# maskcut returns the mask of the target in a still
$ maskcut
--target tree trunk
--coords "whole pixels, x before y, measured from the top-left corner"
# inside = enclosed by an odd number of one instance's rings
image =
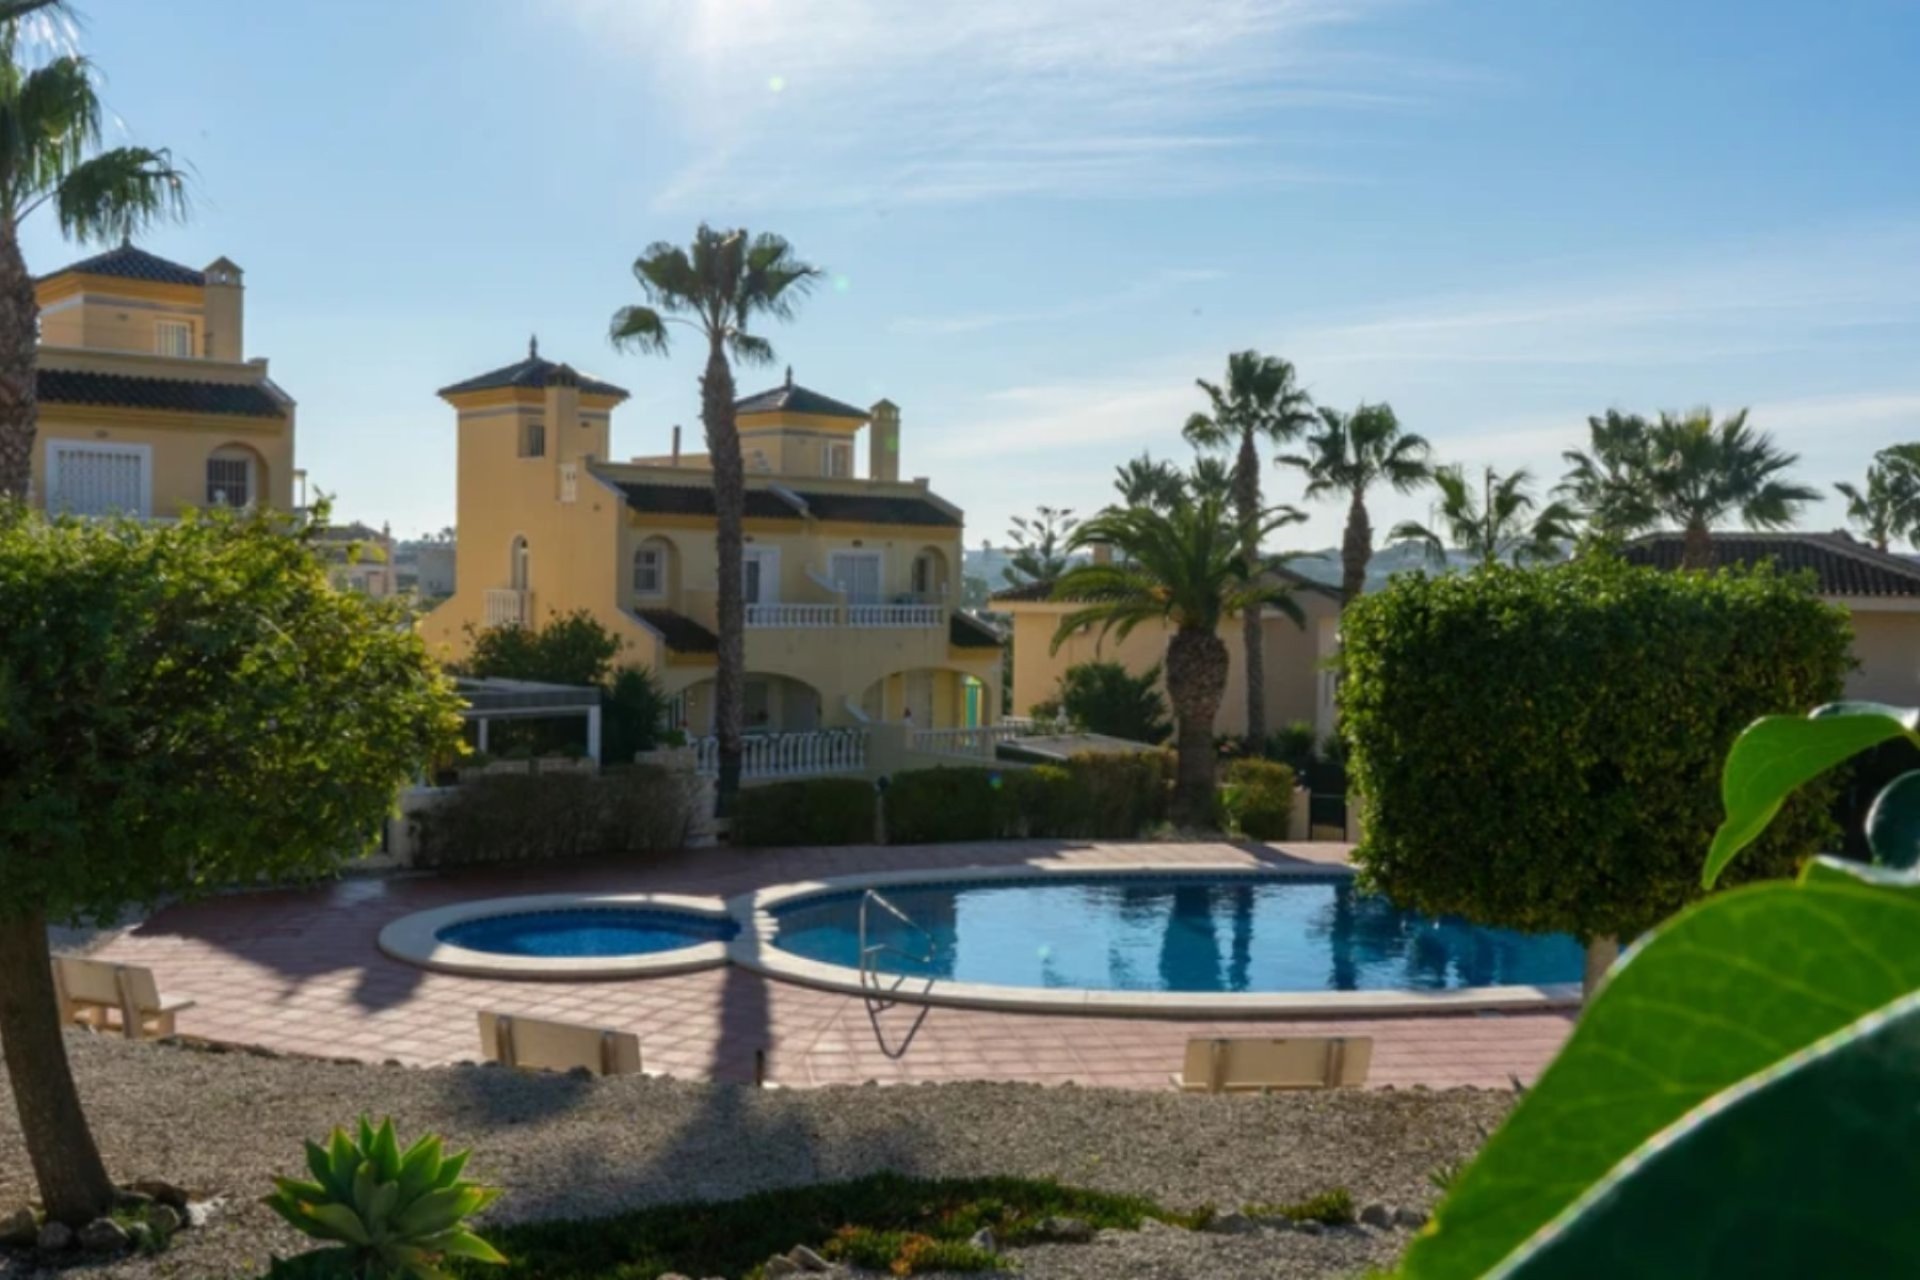
[[[1227,681],[1229,658],[1227,647],[1214,631],[1182,628],[1169,640],[1165,675],[1177,722],[1176,747],[1178,761],[1173,807],[1175,822],[1183,827],[1209,829],[1217,826],[1214,723]]]
[[[1586,945],[1585,968],[1583,978],[1583,1001],[1590,1001],[1605,974],[1617,960],[1620,952],[1619,940],[1615,937],[1602,937],[1590,940]]]
[[[1261,494],[1258,452],[1251,429],[1243,432],[1234,480],[1235,502],[1242,535],[1242,555],[1249,577],[1260,572],[1258,529]],[[1253,604],[1243,614],[1244,667],[1246,690],[1245,736],[1254,751],[1263,751],[1268,733],[1264,699],[1264,649],[1261,605]]]
[[[718,742],[717,814],[730,816],[740,786],[743,754],[744,618],[744,465],[734,412],[734,384],[723,346],[717,338],[711,342],[708,361],[701,381],[703,422],[709,452],[716,511],[717,586],[716,603],[718,649],[715,682],[715,732]]]
[[[16,226],[0,219],[0,498],[28,498],[31,484],[31,463],[37,426],[36,363],[38,309],[32,283],[19,248]]]
[[[1685,529],[1681,568],[1687,570],[1710,570],[1714,563],[1714,554],[1710,531],[1705,524],[1691,522]]]
[[[0,917],[0,1041],[25,1143],[48,1218],[77,1226],[103,1215],[112,1208],[114,1191],[87,1125],[67,1059],[49,955],[44,915],[37,911]]]
[[[1371,525],[1362,490],[1356,489],[1352,495],[1342,546],[1343,574],[1342,582],[1343,606],[1358,598],[1364,592],[1368,565],[1371,557]]]

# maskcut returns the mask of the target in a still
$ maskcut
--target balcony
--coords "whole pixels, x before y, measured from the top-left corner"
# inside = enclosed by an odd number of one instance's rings
[[[484,604],[484,626],[488,628],[503,627],[526,627],[532,624],[533,613],[532,592],[508,587],[486,590]]]
[[[823,604],[753,603],[746,606],[746,626],[751,629],[829,629],[847,627],[862,629],[930,629],[947,626],[948,610],[945,605],[908,603],[874,604]]]

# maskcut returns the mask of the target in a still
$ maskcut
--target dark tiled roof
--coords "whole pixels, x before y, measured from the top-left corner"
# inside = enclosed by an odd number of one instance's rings
[[[442,397],[503,388],[545,389],[559,370],[566,369],[574,375],[582,393],[625,398],[629,395],[625,389],[578,372],[569,366],[540,357],[534,347],[524,360],[442,388],[438,393]]]
[[[907,495],[855,493],[822,493],[788,490],[804,506],[804,510],[771,488],[748,488],[745,511],[748,518],[801,519],[803,515],[822,520],[921,526],[960,527],[961,520],[930,498]],[[712,488],[638,482],[619,483],[631,509],[648,513],[710,516],[716,514]]]
[[[637,616],[661,634],[670,650],[677,653],[708,654],[717,653],[718,643],[717,636],[699,623],[675,611],[663,609],[640,609],[635,611]]]
[[[1032,581],[1020,586],[1006,588],[992,594],[992,600],[1012,603],[1053,601],[1053,581]],[[1267,571],[1282,584],[1297,590],[1315,592],[1335,600],[1343,599],[1340,590],[1288,569],[1276,568]],[[1083,599],[1068,598],[1060,603],[1085,603]]]
[[[949,638],[950,646],[958,648],[989,649],[999,649],[1004,642],[1000,633],[989,624],[964,612],[954,612],[950,619]]]
[[[285,418],[287,406],[261,384],[232,384],[149,377],[138,377],[82,371],[44,368],[37,370],[37,395],[40,402],[108,406],[214,415]]]
[[[42,281],[68,274],[89,274],[169,284],[205,286],[204,272],[161,258],[126,243],[116,248],[69,265],[42,277]]]
[[[864,421],[870,417],[866,411],[794,384],[789,380],[786,384],[737,400],[735,406],[736,413],[743,414],[782,412],[854,419]]]
[[[1842,532],[1825,533],[1741,533],[1712,535],[1716,566],[1772,563],[1784,571],[1813,571],[1823,595],[1841,597],[1920,597],[1920,566],[1902,557],[1877,551]],[[1670,570],[1679,568],[1684,552],[1684,534],[1658,533],[1633,541],[1622,550],[1626,561]]]

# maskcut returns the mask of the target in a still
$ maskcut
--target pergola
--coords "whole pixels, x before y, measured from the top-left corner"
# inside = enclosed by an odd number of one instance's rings
[[[517,719],[548,719],[581,716],[586,720],[586,754],[598,765],[601,759],[601,691],[595,687],[562,685],[500,678],[459,678],[455,681],[458,692],[467,704],[462,713],[464,719],[476,725],[478,750],[485,752],[489,747],[489,727],[492,720]]]

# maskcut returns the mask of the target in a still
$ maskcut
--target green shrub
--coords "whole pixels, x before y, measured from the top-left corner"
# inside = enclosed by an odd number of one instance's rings
[[[1822,603],[1803,581],[1766,572],[1671,573],[1592,556],[1542,570],[1496,568],[1434,578],[1407,573],[1350,605],[1343,619],[1343,729],[1362,813],[1363,841],[1354,858],[1372,885],[1405,907],[1528,931],[1565,931],[1587,940],[1634,936],[1700,895],[1699,860],[1719,817],[1719,764],[1743,727],[1765,713],[1804,710],[1840,696],[1851,637],[1844,610]],[[1788,875],[1830,833],[1827,793],[1794,799],[1742,867],[1748,879]]]
[[[415,862],[426,868],[514,862],[531,862],[674,850],[683,846],[691,824],[695,791],[688,777],[655,766],[626,765],[598,775],[576,771],[486,774],[465,783],[447,800],[419,815],[420,842]]]
[[[847,1182],[809,1185],[760,1193],[734,1201],[656,1205],[590,1223],[551,1221],[507,1226],[489,1234],[512,1261],[503,1273],[460,1272],[474,1277],[495,1273],[503,1280],[645,1280],[665,1274],[747,1276],[773,1255],[802,1244],[886,1272],[915,1236],[934,1243],[915,1245],[913,1257],[954,1270],[1005,1270],[1008,1260],[991,1254],[958,1252],[981,1227],[991,1228],[1001,1247],[1040,1239],[1047,1218],[1070,1216],[1098,1229],[1137,1229],[1150,1218],[1186,1227],[1202,1225],[1202,1215],[1172,1212],[1146,1199],[1063,1187],[1046,1181],[1006,1178],[922,1180],[886,1172]]]
[[[1353,1224],[1357,1219],[1351,1193],[1345,1187],[1336,1187],[1294,1203],[1251,1205],[1247,1207],[1247,1215],[1266,1217],[1283,1216],[1297,1222],[1313,1221],[1329,1226],[1344,1226]]]
[[[747,787],[740,792],[732,820],[732,843],[749,847],[867,844],[874,840],[876,799],[873,783],[861,778],[822,778]]]
[[[1305,720],[1297,720],[1269,734],[1263,750],[1266,757],[1289,765],[1298,772],[1314,762],[1317,754],[1317,739],[1313,724]]]
[[[1165,698],[1160,690],[1161,667],[1157,664],[1136,676],[1118,662],[1090,662],[1073,665],[1062,674],[1058,696],[1050,702],[1072,722],[1093,733],[1155,745],[1165,742],[1171,730]]]
[[[1268,841],[1286,839],[1296,783],[1294,771],[1284,763],[1256,758],[1246,758],[1231,762],[1225,771],[1221,805],[1225,816],[1234,829],[1250,839]]]
[[[1001,770],[983,767],[938,767],[901,772],[893,776],[883,798],[886,832],[889,843],[906,844],[989,840],[1005,836],[1014,825],[1012,804],[1027,793],[1022,789],[1011,799],[1004,794],[1004,775]]]
[[[1175,756],[1169,751],[1146,752],[1092,752],[1076,754],[1066,764],[1074,783],[1073,829],[1060,834],[1089,838],[1134,838],[1164,824],[1169,817]]]
[[[1010,838],[1059,838],[1074,836],[1077,807],[1075,777],[1068,767],[1056,765],[1040,765],[1029,768],[1007,770],[1003,775],[1002,800],[1008,819],[1001,835]]]
[[[467,1228],[467,1219],[495,1201],[501,1193],[461,1179],[468,1153],[444,1156],[440,1137],[429,1135],[402,1151],[389,1118],[377,1130],[363,1117],[356,1138],[337,1128],[327,1146],[306,1143],[310,1181],[279,1177],[265,1205],[312,1240],[333,1242],[329,1247],[275,1264],[270,1275],[288,1280],[432,1280],[445,1274],[442,1265],[453,1258],[492,1265],[505,1264],[506,1258]]]

